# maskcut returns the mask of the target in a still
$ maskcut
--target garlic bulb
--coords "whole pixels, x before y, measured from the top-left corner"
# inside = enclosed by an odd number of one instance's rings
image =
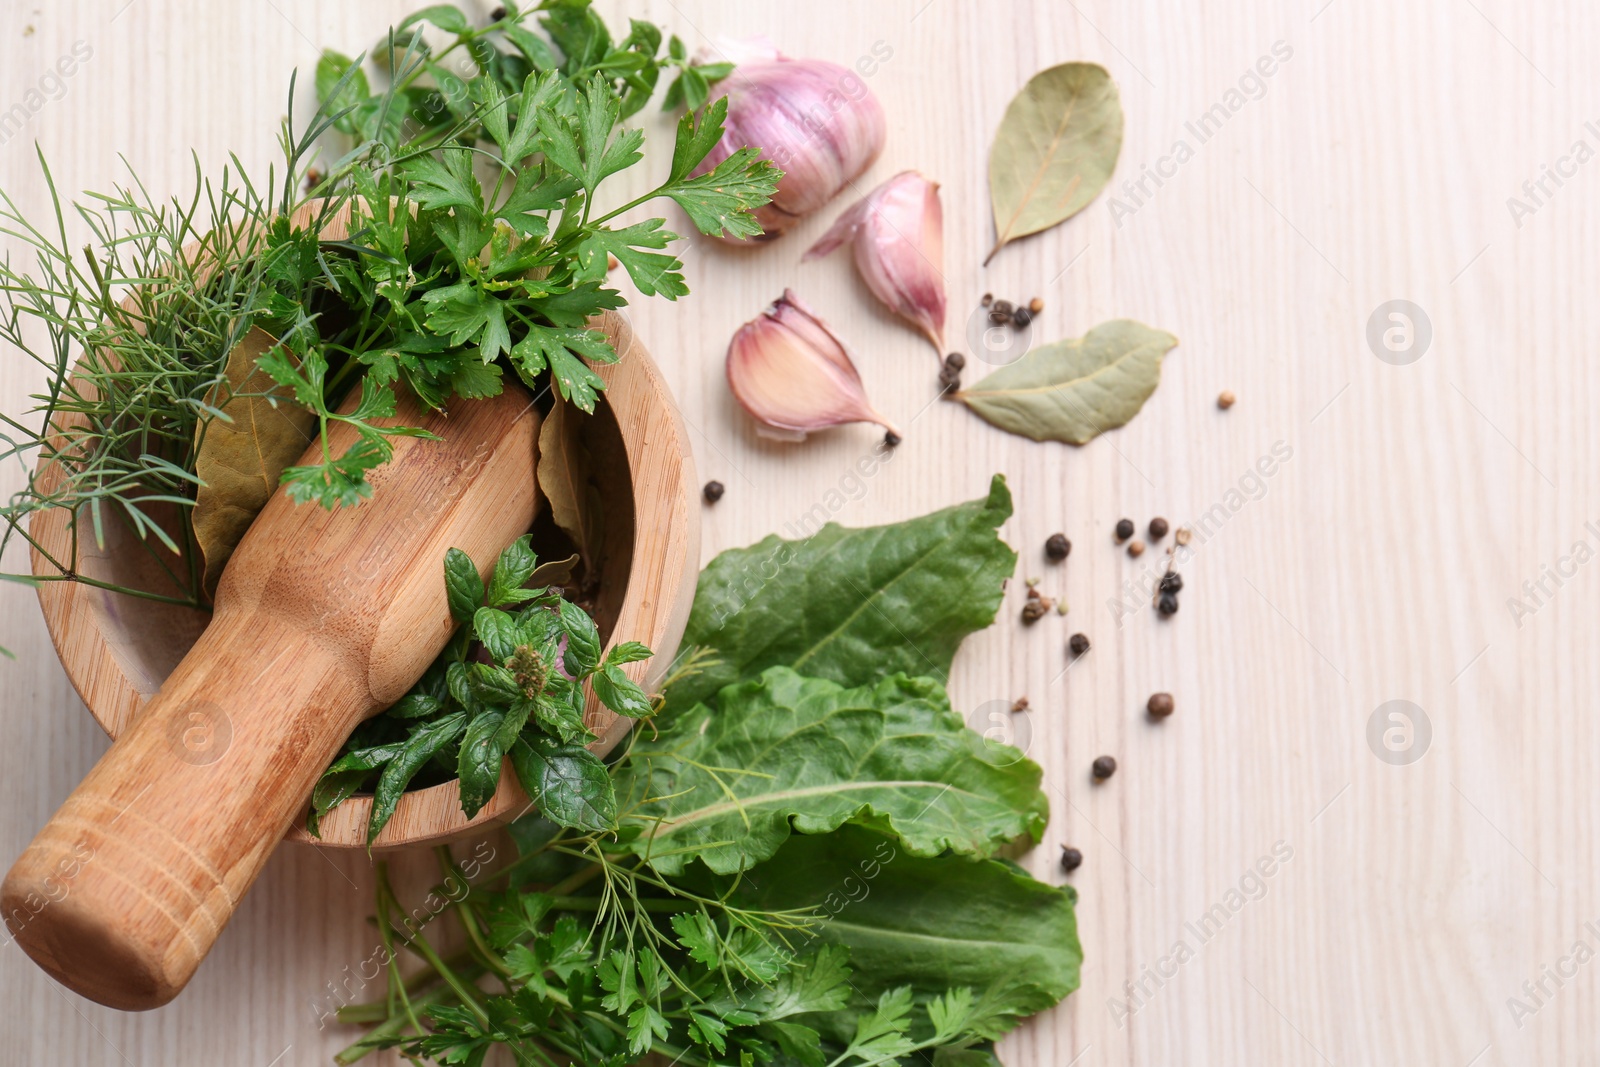
[[[731,391],[744,409],[756,420],[759,434],[792,442],[801,440],[811,431],[842,424],[863,421],[875,422],[898,436],[894,426],[871,406],[857,371],[843,342],[789,289],[782,297],[736,332],[727,350],[726,373]]]
[[[852,242],[857,269],[875,296],[892,311],[916,325],[942,354],[946,303],[943,273],[942,208],[936,184],[914,171],[905,171],[889,179],[844,213],[831,228],[803,257],[807,260],[826,255],[844,243]]]
[[[695,172],[704,174],[741,147],[753,146],[785,172],[772,201],[754,213],[768,239],[782,234],[799,218],[821,207],[870,166],[883,147],[887,124],[880,104],[857,73],[827,61],[787,59],[766,44],[742,50],[761,57],[743,64],[713,88],[710,99],[727,96],[728,108],[723,137]]]

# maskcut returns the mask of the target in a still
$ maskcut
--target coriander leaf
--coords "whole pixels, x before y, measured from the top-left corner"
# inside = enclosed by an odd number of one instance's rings
[[[496,708],[486,708],[477,714],[467,726],[461,741],[457,767],[459,780],[460,801],[462,809],[469,819],[475,816],[493,795],[498,785],[503,749],[499,743],[499,731],[505,712]],[[481,663],[472,667],[484,667]]]
[[[853,530],[830,524],[803,541],[782,541],[774,535],[750,547],[722,552],[701,574],[683,645],[711,648],[719,660],[668,688],[666,715],[714,698],[723,686],[759,675],[767,666],[788,665],[805,674],[850,686],[873,682],[895,672],[946,678],[956,649],[965,635],[990,625],[1002,598],[1002,584],[1014,569],[1016,555],[995,533],[1013,510],[1004,477],[995,476],[988,497],[897,524]]]
[[[763,232],[761,226],[751,212],[771,201],[783,172],[760,157],[759,149],[745,147],[736,151],[707,174],[681,180],[663,188],[662,192],[680,205],[703,234],[714,235],[725,233],[734,237],[753,237]]]
[[[392,816],[402,794],[412,778],[432,757],[460,736],[466,725],[465,713],[457,712],[437,720],[423,723],[416,727],[400,753],[385,766],[375,790],[366,842],[371,845]]]
[[[600,391],[606,387],[604,381],[577,356],[574,351],[603,362],[615,362],[616,354],[604,334],[596,330],[530,325],[526,336],[512,348],[511,356],[520,376],[531,385],[538,374],[548,367],[563,398],[572,402],[583,412],[592,413]]]
[[[913,1002],[912,990],[907,985],[882,992],[874,1010],[859,1017],[856,1024],[856,1032],[843,1056],[879,1063],[897,1059],[917,1047],[910,1035],[910,1014]]]
[[[464,148],[448,148],[443,151],[443,161],[429,154],[415,157],[403,164],[404,173],[412,181],[411,196],[424,207],[431,210],[457,208],[470,215],[482,215],[482,192],[472,168],[472,153]]]
[[[447,597],[452,616],[459,624],[472,621],[475,614],[484,603],[485,589],[481,576],[468,555],[458,548],[450,548],[446,554],[444,566]]]
[[[501,393],[503,372],[498,364],[465,359],[459,361],[450,376],[450,386],[455,395],[471,399],[496,396]]]
[[[1011,747],[988,742],[967,727],[937,682],[896,675],[876,685],[847,690],[830,681],[805,678],[786,667],[773,667],[755,681],[724,689],[715,712],[703,706],[680,716],[655,739],[637,738],[627,760],[618,767],[617,787],[633,822],[644,831],[628,846],[664,874],[677,875],[696,858],[717,873],[742,871],[772,856],[792,833],[819,834],[853,821],[896,835],[910,854],[929,857],[946,851],[985,856],[1025,833],[1040,837],[1049,815],[1038,766]]]
[[[297,503],[313,501],[330,510],[340,506],[353,506],[372,496],[372,487],[365,477],[365,473],[387,461],[393,452],[381,442],[364,437],[349,448],[343,456],[320,464],[285,467],[280,477],[280,484],[284,486],[291,500]]]
[[[576,251],[580,280],[593,281],[604,278],[607,267],[607,253],[614,255],[627,270],[635,285],[646,295],[661,295],[673,301],[689,292],[681,273],[682,262],[673,255],[640,250],[663,248],[678,238],[676,234],[663,229],[664,219],[653,218],[622,229],[598,228],[581,242]]]
[[[526,731],[513,746],[510,753],[514,769],[523,788],[547,818],[561,825],[588,832],[605,832],[615,828],[617,813],[613,784],[604,764],[583,746],[558,743],[549,738],[530,737]]]
[[[511,192],[504,203],[494,210],[494,216],[507,222],[518,235],[525,237],[543,237],[549,232],[546,214],[561,207],[580,186],[576,179],[557,174],[548,176],[544,175],[541,168],[531,167],[519,171]]]
[[[728,97],[721,97],[696,121],[694,108],[680,118],[677,128],[673,155],[669,173],[668,184],[676,183],[686,178],[699,165],[722,138],[728,105]]]

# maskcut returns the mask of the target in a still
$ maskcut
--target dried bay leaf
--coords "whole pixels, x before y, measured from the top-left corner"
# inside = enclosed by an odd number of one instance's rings
[[[553,393],[554,403],[540,430],[537,478],[540,488],[550,502],[552,519],[571,539],[587,572],[592,575],[601,545],[601,509],[598,492],[591,475],[591,456],[582,434],[588,417],[558,393]]]
[[[1122,426],[1136,414],[1159,383],[1162,358],[1179,340],[1173,335],[1127,319],[1105,323],[1090,330],[1084,337],[1040,346],[955,396],[984,419],[1001,429],[1036,440],[1053,440],[1082,445],[1105,430]]]
[[[1113,174],[1122,143],[1123,117],[1118,91],[1108,72],[1097,64],[1072,62],[1051,67],[1035,75],[1012,100],[997,131],[990,151],[989,178],[997,238],[985,264],[1009,241],[1052,227],[1077,213],[1097,196]]]
[[[282,470],[303,455],[317,421],[314,413],[294,403],[289,393],[258,368],[255,361],[278,343],[276,337],[254,326],[231,351],[224,367],[227,387],[219,386],[207,400],[233,420],[214,417],[197,427],[195,471],[201,481],[191,519],[194,535],[204,561],[204,588],[211,592],[243,534],[276,489]]]

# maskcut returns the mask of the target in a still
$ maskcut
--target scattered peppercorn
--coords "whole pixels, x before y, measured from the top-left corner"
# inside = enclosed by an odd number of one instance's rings
[[[1058,562],[1067,558],[1071,550],[1071,543],[1063,533],[1054,533],[1048,538],[1045,544],[1045,554],[1050,560]]]
[[[1002,311],[997,307],[990,309],[988,319],[991,325],[1000,326],[1009,324],[1012,320],[1009,312]]]
[[[1123,518],[1118,521],[1115,527],[1115,537],[1118,542],[1125,541],[1134,535],[1135,530],[1135,526],[1131,519]]]
[[[715,504],[722,498],[725,492],[725,486],[719,481],[713,480],[705,484],[703,491],[703,496],[707,504]]]
[[[1028,308],[1032,314],[1036,315],[1042,311],[1044,307],[1044,303],[1041,298],[1036,296],[1029,301]]]
[[[938,378],[942,394],[947,394],[959,390],[961,384],[959,371],[951,368],[948,364],[941,370]]]
[[[1178,572],[1169,571],[1160,577],[1158,588],[1160,593],[1178,593],[1183,587],[1183,579]]]
[[[1069,649],[1074,656],[1080,656],[1086,653],[1091,647],[1090,641],[1085,634],[1081,633],[1073,634],[1069,640]]]
[[[1178,610],[1179,606],[1176,594],[1169,592],[1163,592],[1160,596],[1158,602],[1158,610],[1162,616],[1173,616]]]
[[[309,168],[305,174],[304,187],[307,192],[311,191],[321,184],[324,176],[321,171],[316,168]]]
[[[1031,323],[1033,316],[1027,307],[1019,307],[1012,313],[1012,322],[1013,326],[1020,329],[1026,327]]]
[[[1030,597],[1025,603],[1021,613],[1022,622],[1032,625],[1045,615],[1051,607],[1051,603],[1042,598]]]
[[[1231,391],[1225,390],[1219,394],[1217,401],[1217,405],[1219,409],[1226,410],[1232,407],[1236,401],[1235,395]]]
[[[1063,845],[1062,847],[1061,866],[1064,871],[1069,873],[1074,871],[1082,865],[1083,857],[1081,851],[1075,848]]]
[[[1129,556],[1136,558],[1143,554],[1146,547],[1142,541],[1134,540],[1128,543],[1127,550]]]
[[[944,366],[950,369],[959,370],[964,369],[966,362],[964,355],[958,352],[951,352],[946,357],[944,361]]]
[[[1159,692],[1152,695],[1147,702],[1147,711],[1152,718],[1162,719],[1172,715],[1174,708],[1174,701],[1171,693]]]
[[[1098,780],[1105,780],[1112,776],[1117,768],[1116,760],[1110,756],[1103,755],[1094,760],[1092,766],[1093,775]]]
[[[892,448],[897,447],[902,441],[902,437],[891,429],[885,433],[884,441],[886,446]]]
[[[990,307],[994,299],[992,293],[985,293],[981,300],[981,305],[984,307]]]
[[[1151,520],[1148,526],[1148,535],[1152,541],[1160,541],[1168,532],[1170,527],[1167,521],[1161,517],[1156,517]]]
[[[1001,299],[993,301],[991,308],[992,312],[1010,316],[1014,310],[1014,306],[1011,302]]]
[[[1028,710],[1030,705],[1028,696],[1021,696],[1014,701],[1011,707],[1011,712],[1022,712]]]
[[[1189,528],[1185,527],[1180,527],[1176,532],[1174,536],[1175,543],[1179,546],[1187,546],[1190,542],[1192,534]]]
[[[498,6],[490,13],[490,18],[491,22],[498,22],[506,17],[507,11],[504,6]]]

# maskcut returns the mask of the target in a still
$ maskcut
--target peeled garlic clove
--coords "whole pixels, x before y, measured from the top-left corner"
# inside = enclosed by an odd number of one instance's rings
[[[714,85],[710,99],[726,96],[729,102],[723,137],[694,173],[706,173],[741,147],[754,146],[785,173],[771,202],[754,213],[767,238],[778,236],[803,216],[821,207],[870,166],[883,147],[887,126],[881,105],[857,73],[827,61],[790,59],[774,54],[774,58],[741,63],[733,74]]]
[[[737,331],[729,345],[725,370],[730,388],[738,402],[757,422],[757,431],[764,436],[791,441],[803,440],[810,431],[852,422],[874,422],[899,435],[894,426],[871,406],[857,371],[843,342],[789,289],[782,297]]]
[[[946,306],[943,269],[942,208],[936,184],[914,171],[905,171],[889,179],[844,213],[831,228],[803,257],[807,260],[826,255],[844,243],[852,242],[856,267],[874,295],[892,311],[916,325],[942,355]]]

